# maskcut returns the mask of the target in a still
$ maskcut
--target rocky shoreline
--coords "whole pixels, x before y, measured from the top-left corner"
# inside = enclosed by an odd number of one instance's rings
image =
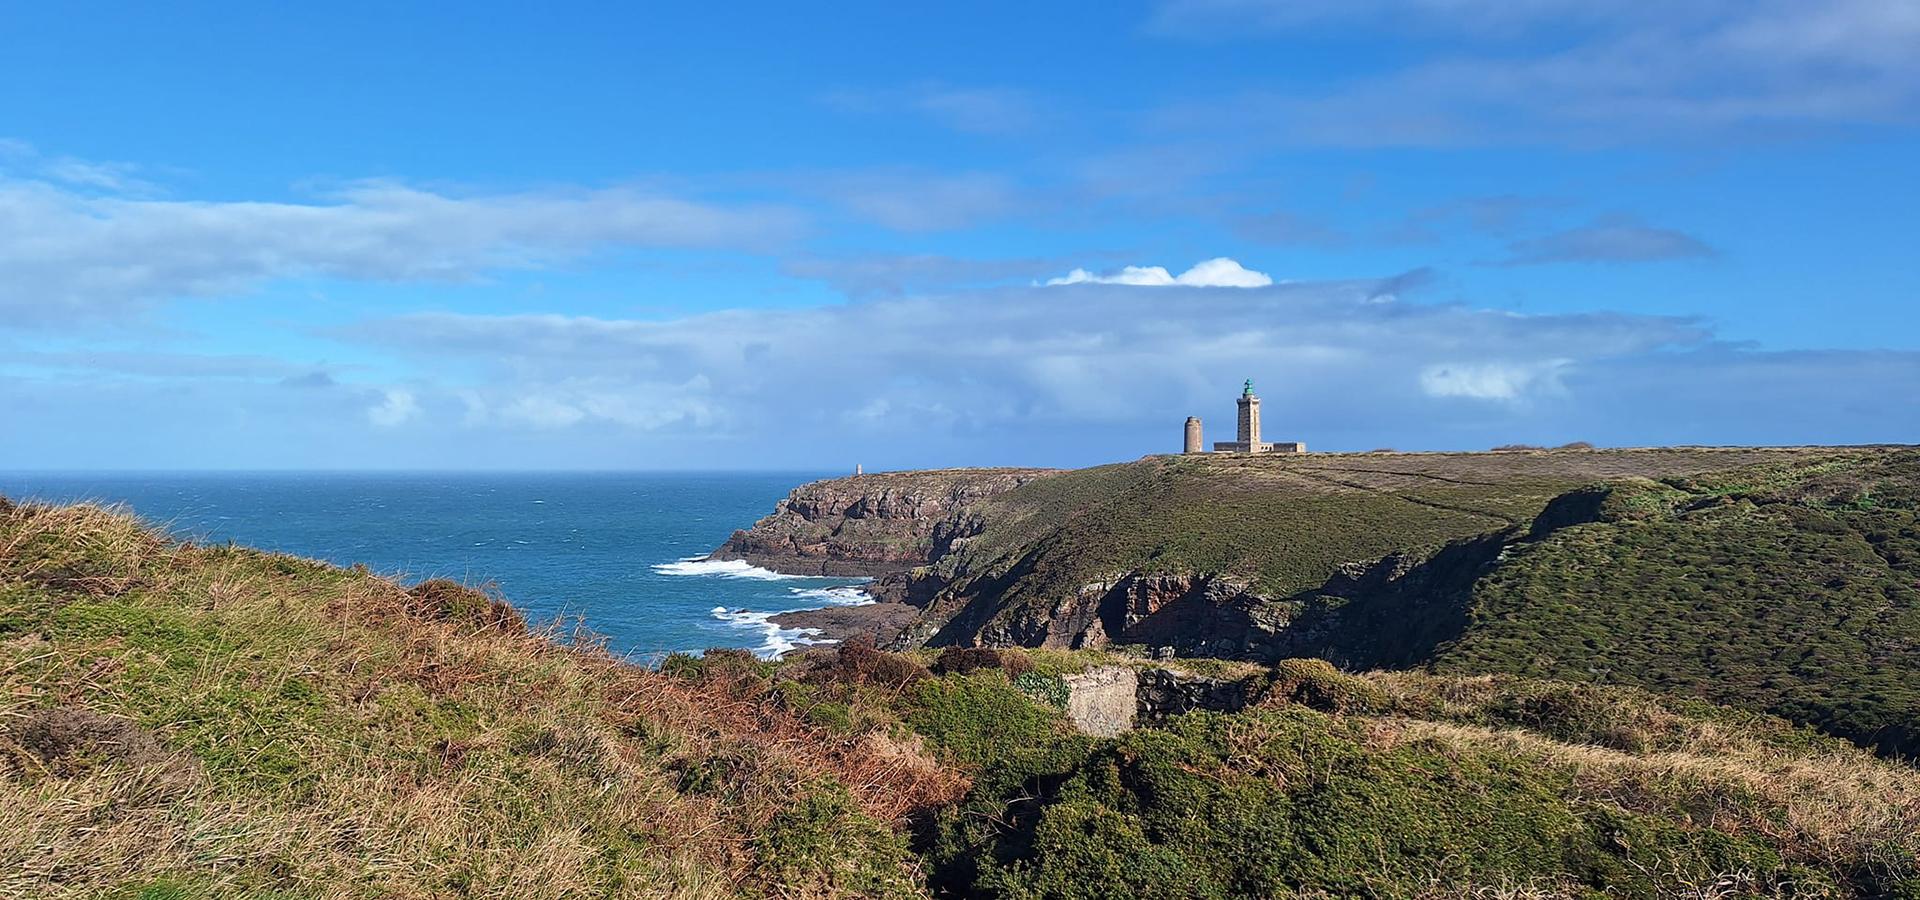
[[[818,633],[808,636],[814,640],[842,642],[855,637],[866,637],[878,645],[888,644],[918,616],[918,608],[903,603],[879,601],[857,606],[832,606],[779,613],[768,620],[783,629],[811,629]]]
[[[950,520],[968,506],[1057,471],[1046,469],[978,468],[871,474],[813,482],[796,487],[772,512],[746,529],[738,530],[709,557],[714,560],[740,560],[781,574],[812,577],[864,577],[877,579],[863,588],[876,602],[855,606],[841,605],[779,613],[768,620],[782,629],[810,629],[809,639],[828,642],[866,636],[878,645],[888,646],[919,617],[920,607],[907,603],[900,574],[929,563],[952,539]]]

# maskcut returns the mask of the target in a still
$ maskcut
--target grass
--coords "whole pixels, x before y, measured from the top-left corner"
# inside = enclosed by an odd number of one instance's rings
[[[1432,666],[1444,672],[1499,672],[1624,684],[1781,714],[1889,753],[1920,756],[1920,454],[1909,452],[1868,461],[1840,460],[1741,469],[1654,486],[1635,485],[1606,500],[1600,520],[1559,530],[1513,547],[1504,561],[1474,584],[1466,601],[1467,620],[1458,637],[1437,647]]]
[[[1781,450],[1676,449],[1478,454],[1321,454],[1301,456],[1168,456],[1049,475],[971,505],[968,514],[984,524],[979,534],[914,576],[936,587],[927,622],[915,632],[915,640],[942,644],[979,642],[1078,647],[1084,630],[1054,624],[1092,611],[1112,585],[1130,575],[1215,576],[1286,614],[1301,607],[1293,598],[1313,592],[1352,568],[1393,556],[1417,562],[1453,542],[1496,533],[1532,521],[1555,497],[1598,479],[1694,477],[1744,466],[1846,464],[1882,451],[1833,449]],[[1125,641],[1126,635],[1107,634],[1094,640]],[[1062,603],[1084,612],[1063,616]]]
[[[1494,672],[1628,685],[1777,714],[1890,754],[1920,756],[1920,451],[1899,448],[1571,450],[1497,453],[1162,457],[1052,475],[983,501],[969,511],[983,529],[919,576],[935,585],[927,614],[908,639],[929,644],[1093,648],[1128,642],[1180,645],[1182,654],[1264,659],[1317,654],[1349,668],[1425,668],[1461,675]]]
[[[1462,679],[1400,673],[1348,676],[1311,661],[1291,661],[1266,674],[1268,699],[1246,713],[1195,713],[1109,741],[1032,735],[981,766],[973,791],[958,805],[939,811],[927,851],[936,884],[956,893],[1014,897],[1447,896],[1909,896],[1920,890],[1915,874],[1920,845],[1920,775],[1778,720],[1624,689],[1489,677]]]
[[[590,636],[527,625],[500,598],[456,584],[404,587],[366,573],[246,549],[178,544],[111,510],[0,506],[0,896],[149,898],[929,896],[1920,897],[1920,773],[1779,717],[1640,689],[1505,675],[1342,672],[1320,660],[1170,662],[1194,675],[1245,680],[1257,702],[1245,711],[1196,713],[1106,740],[1077,733],[1050,694],[1064,676],[1100,665],[1156,666],[1131,649],[984,654],[882,653],[857,643],[776,664],[722,651],[639,669],[598,649]],[[1899,487],[1878,475],[1861,489],[1883,500],[1862,511],[1855,491],[1778,501],[1877,517],[1901,508]],[[1658,527],[1658,509],[1631,526]]]
[[[388,897],[392,896],[651,897],[919,895],[919,876],[895,827],[914,808],[938,802],[955,789],[955,777],[907,750],[880,757],[858,739],[820,729],[730,677],[689,679],[630,666],[582,640],[567,646],[504,615],[488,598],[439,585],[411,593],[372,575],[250,550],[177,544],[110,510],[24,506],[0,512],[0,896]],[[75,729],[74,719],[121,725]],[[128,753],[130,741],[157,751]]]

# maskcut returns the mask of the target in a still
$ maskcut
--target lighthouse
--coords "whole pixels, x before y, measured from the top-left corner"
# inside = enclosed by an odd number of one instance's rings
[[[1217,442],[1212,445],[1212,451],[1218,453],[1280,453],[1297,454],[1307,452],[1303,442],[1266,443],[1262,440],[1261,425],[1260,398],[1254,391],[1253,380],[1247,379],[1237,400],[1237,421],[1236,440],[1229,442]],[[1190,454],[1204,453],[1200,418],[1189,416],[1185,424],[1183,453]]]
[[[1267,448],[1261,443],[1260,410],[1260,399],[1254,392],[1252,380],[1248,379],[1244,382],[1243,392],[1237,402],[1238,409],[1236,441],[1246,448],[1241,452],[1261,452]]]

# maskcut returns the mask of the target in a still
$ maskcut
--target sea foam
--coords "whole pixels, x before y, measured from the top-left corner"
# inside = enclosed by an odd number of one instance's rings
[[[753,565],[743,560],[717,560],[704,556],[693,556],[667,563],[654,564],[650,567],[657,573],[664,575],[685,576],[711,576],[765,580],[788,580],[806,577],[784,574]]]
[[[784,628],[770,620],[777,613],[742,610],[730,610],[725,607],[714,607],[712,613],[715,618],[732,625],[761,631],[765,638],[762,644],[749,649],[758,656],[765,659],[774,659],[801,646],[835,643],[834,641],[816,639],[822,630],[813,628]]]
[[[858,606],[871,604],[876,602],[875,598],[862,588],[851,586],[822,588],[788,588],[796,600],[817,601],[836,606]]]

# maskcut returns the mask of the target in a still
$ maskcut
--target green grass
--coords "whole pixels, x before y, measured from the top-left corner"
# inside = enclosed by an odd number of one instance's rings
[[[1633,686],[1781,715],[1891,754],[1920,755],[1920,451],[1895,448],[1799,450],[1677,450],[1253,457],[1162,457],[1053,475],[987,500],[971,511],[985,523],[982,532],[936,564],[930,577],[943,584],[912,639],[941,644],[994,643],[1063,646],[1125,639],[1190,644],[1185,651],[1260,659],[1316,654],[1351,668],[1427,668],[1457,674],[1497,672]],[[1169,604],[1156,631],[1137,624],[1124,596],[1106,596],[1107,586],[1127,576],[1187,578],[1188,591],[1217,578],[1226,588]]]
[[[1474,584],[1468,602],[1468,620],[1458,638],[1437,648],[1433,666],[1447,672],[1493,671],[1624,684],[1774,712],[1888,752],[1920,755],[1920,519],[1910,502],[1915,467],[1908,462],[1862,474],[1833,466],[1782,472],[1739,472],[1687,487],[1685,502],[1708,505],[1564,528],[1537,542],[1514,547],[1505,562]],[[1836,495],[1829,489],[1838,475],[1854,475],[1855,489]],[[1869,491],[1884,499],[1869,509],[1857,504]]]
[[[1350,568],[1396,555],[1416,562],[1457,541],[1529,524],[1555,497],[1598,479],[1696,477],[1746,465],[1816,471],[1878,457],[1879,451],[1668,450],[1664,451],[1587,451],[1529,454],[1427,454],[1159,457],[1050,475],[970,506],[968,514],[984,523],[980,533],[915,576],[940,588],[914,639],[942,644],[986,641],[1067,647],[1077,632],[1052,629],[1064,599],[1091,608],[1102,587],[1128,575],[1217,576],[1274,606],[1274,616],[1300,612],[1307,597]]]
[[[670,897],[916,895],[924,892],[896,824],[950,781],[929,758],[909,767],[878,768],[856,751],[853,738],[810,723],[744,687],[758,670],[704,672],[693,678],[635,668],[587,646],[567,647],[531,633],[491,597],[444,584],[412,594],[369,574],[243,549],[180,545],[97,508],[0,507],[0,895],[44,897]]]
[[[1537,533],[1503,506],[1480,507],[1508,552],[1459,596],[1473,627],[1442,647],[1443,670],[1528,669],[1544,658],[1619,660],[1609,671],[1542,667],[1558,678],[1423,672],[1350,674],[1318,660],[1172,662],[1192,674],[1246,681],[1251,709],[1193,714],[1106,740],[1079,734],[1057,703],[1061,677],[1100,665],[1153,666],[1132,648],[1024,653],[1032,671],[928,672],[931,653],[893,656],[855,647],[771,665],[737,652],[672,658],[655,672],[531,631],[488,598],[442,586],[412,593],[373,575],[245,549],[176,545],[121,517],[84,507],[0,509],[0,895],[46,897],[832,897],[836,896],[1173,897],[1295,896],[1494,897],[1707,896],[1920,897],[1920,773],[1760,709],[1843,733],[1906,715],[1901,649],[1917,547],[1903,460],[1727,477],[1705,489],[1672,472],[1581,498],[1583,513]],[[1743,658],[1723,646],[1727,609],[1780,627],[1741,626],[1756,643]],[[1793,646],[1854,662],[1810,664]],[[1733,707],[1686,696],[1720,691]],[[1470,463],[1447,476],[1485,478]],[[1434,503],[1456,484],[1419,493]]]

